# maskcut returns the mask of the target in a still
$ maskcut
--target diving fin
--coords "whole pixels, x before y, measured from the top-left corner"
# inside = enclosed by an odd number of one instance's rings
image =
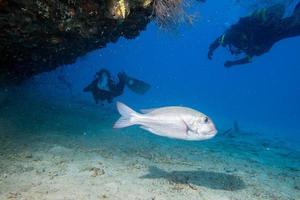
[[[144,94],[149,90],[151,86],[147,83],[143,81],[127,76],[126,81],[126,85],[129,89],[138,94]]]

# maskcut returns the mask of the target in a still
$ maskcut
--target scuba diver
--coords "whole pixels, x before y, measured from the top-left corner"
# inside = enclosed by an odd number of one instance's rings
[[[226,61],[224,65],[226,67],[250,63],[254,56],[259,56],[269,51],[275,43],[283,39],[289,38],[291,37],[300,36],[300,1],[296,6],[292,15],[288,17],[283,18],[284,13],[285,9],[284,5],[277,4],[268,8],[258,10],[253,13],[249,16],[240,18],[238,22],[230,27],[224,34],[219,37],[210,45],[208,55],[208,57],[211,61],[214,51],[220,46],[227,47],[232,55],[238,55],[242,53],[246,55],[244,58],[238,60],[232,61]]]
[[[130,77],[123,72],[121,72],[117,74],[118,78],[118,83],[113,80],[109,71],[105,69],[101,69],[100,71],[96,73],[95,78],[88,86],[84,88],[83,92],[91,92],[95,101],[98,104],[100,100],[101,102],[106,101],[110,104],[114,98],[122,95],[126,86],[134,92],[138,94],[143,94],[147,92],[150,88],[149,84],[137,79]]]

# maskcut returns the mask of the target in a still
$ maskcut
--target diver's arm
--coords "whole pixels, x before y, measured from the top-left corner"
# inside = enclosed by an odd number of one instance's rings
[[[243,58],[235,61],[226,61],[224,64],[225,67],[231,67],[235,65],[239,65],[251,63],[252,56],[251,58],[251,56],[247,56]]]
[[[222,37],[221,35],[220,37],[219,37],[210,45],[208,53],[208,59],[211,60],[213,55],[213,53],[220,45],[221,44],[220,41]]]

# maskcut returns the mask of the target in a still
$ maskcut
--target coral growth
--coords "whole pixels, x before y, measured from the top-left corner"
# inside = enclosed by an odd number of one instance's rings
[[[106,0],[112,2],[118,12],[117,16],[113,18],[108,17],[106,14],[110,7],[108,7],[104,0],[54,0],[56,1],[42,0],[31,1],[25,0],[12,1],[4,0],[0,0],[0,51],[1,55],[0,60],[0,85],[15,84],[32,76],[39,73],[52,70],[61,65],[75,62],[76,58],[82,56],[91,50],[102,48],[108,43],[117,41],[119,37],[124,37],[127,39],[132,39],[139,35],[140,31],[144,30],[149,22],[152,12],[152,8],[142,5],[147,4],[148,0]],[[129,12],[128,1],[130,4],[130,14]]]
[[[107,16],[114,19],[119,19],[124,20],[130,13],[130,8],[129,1],[127,0],[106,0],[106,6],[108,11],[108,15]]]
[[[153,13],[155,17],[155,20],[159,27],[163,28],[164,29],[172,29],[176,27],[180,24],[183,23],[188,22],[190,21],[190,17],[186,12],[186,8],[187,8],[189,4],[187,0],[153,0]]]

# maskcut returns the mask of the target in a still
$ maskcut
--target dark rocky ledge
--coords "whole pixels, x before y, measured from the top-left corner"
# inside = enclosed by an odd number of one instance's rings
[[[123,20],[114,19],[107,15],[107,0],[13,0],[0,0],[0,85],[5,85],[18,83],[36,74],[54,69],[60,65],[73,63],[79,57],[95,49],[103,48],[108,43],[115,42],[121,37],[132,39],[139,35],[140,31],[144,30],[149,22],[152,11],[151,5],[146,8],[142,6],[135,5],[131,7],[130,14]]]

